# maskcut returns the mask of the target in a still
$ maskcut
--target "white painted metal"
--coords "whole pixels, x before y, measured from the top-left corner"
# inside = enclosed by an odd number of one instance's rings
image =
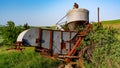
[[[17,38],[17,43],[19,41],[23,41],[23,38],[26,33],[26,32],[30,29],[26,30],[19,34]]]
[[[38,37],[38,28],[32,28],[27,30],[26,30],[19,34],[18,39],[17,37],[17,41],[23,41],[24,45],[26,45],[37,46],[36,40]]]

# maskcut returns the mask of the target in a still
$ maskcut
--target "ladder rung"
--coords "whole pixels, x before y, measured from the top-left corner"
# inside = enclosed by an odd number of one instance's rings
[[[76,35],[82,37],[82,36],[86,36],[84,35]]]

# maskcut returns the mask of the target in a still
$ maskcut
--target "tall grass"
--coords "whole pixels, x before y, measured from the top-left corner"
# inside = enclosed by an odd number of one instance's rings
[[[0,50],[0,68],[56,68],[58,66],[59,62],[56,60],[51,60],[47,58],[42,57],[40,54],[35,52],[33,47],[26,47],[24,51],[23,49],[23,52],[13,50],[7,51],[6,50],[7,47],[1,47]]]

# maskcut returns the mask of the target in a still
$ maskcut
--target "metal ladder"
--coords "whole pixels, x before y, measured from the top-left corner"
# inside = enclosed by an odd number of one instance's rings
[[[83,40],[90,29],[92,25],[90,24],[86,25],[86,28],[82,31],[78,32],[76,36],[78,38],[74,45],[73,46],[70,52],[67,52],[69,53],[65,56],[74,56],[77,51],[76,48],[80,46],[81,46],[82,42],[82,40]],[[68,58],[64,60],[67,62],[69,62],[71,60]]]

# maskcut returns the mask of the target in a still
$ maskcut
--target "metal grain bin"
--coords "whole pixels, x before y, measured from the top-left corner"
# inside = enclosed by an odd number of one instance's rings
[[[67,16],[67,22],[68,26],[71,31],[74,31],[76,26],[83,25],[84,23],[88,23],[89,21],[89,11],[87,9],[81,8],[79,9],[75,8],[77,9],[72,9],[68,11]]]

